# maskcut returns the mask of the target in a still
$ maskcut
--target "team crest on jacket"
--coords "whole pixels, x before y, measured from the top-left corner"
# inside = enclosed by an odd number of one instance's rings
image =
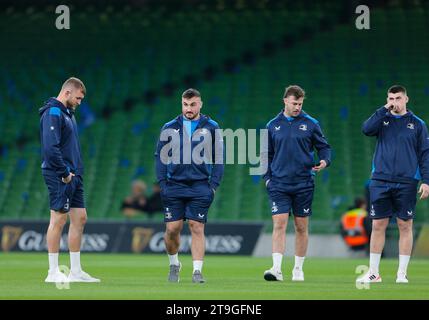
[[[299,130],[306,131],[307,131],[307,125],[306,124],[302,124],[299,126]]]
[[[407,126],[408,129],[414,130],[414,124],[412,123],[408,123]]]

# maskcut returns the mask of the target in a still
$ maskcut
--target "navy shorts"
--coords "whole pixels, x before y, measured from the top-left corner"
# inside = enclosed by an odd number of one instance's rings
[[[408,220],[414,218],[417,199],[417,184],[389,182],[377,180],[371,180],[369,187],[371,205],[369,209],[369,216],[374,219],[380,219],[395,216],[403,220]]]
[[[84,195],[83,184],[83,180],[81,176],[74,176],[69,184],[66,184],[62,182],[61,178],[55,175],[51,175],[43,174],[44,179],[46,184],[48,188],[50,205],[50,209],[59,212],[64,213],[68,213],[70,210],[70,208],[85,208]]]
[[[268,181],[267,190],[269,195],[272,215],[286,213],[293,214],[294,216],[303,217],[311,216],[312,212],[312,203],[314,191],[314,180],[310,180],[305,182],[293,184],[286,184],[273,181]]]
[[[180,220],[194,220],[199,222],[206,223],[209,208],[214,198],[214,192],[206,181],[200,182],[195,182],[189,185],[168,181],[161,191],[161,197],[164,207],[164,222],[170,222]]]

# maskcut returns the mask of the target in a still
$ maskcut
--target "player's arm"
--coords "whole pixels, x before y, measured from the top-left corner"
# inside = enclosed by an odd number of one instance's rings
[[[422,183],[418,192],[421,193],[420,199],[426,199],[429,195],[429,137],[428,130],[425,124],[422,124],[421,129],[419,134],[418,149],[418,154],[419,166],[422,179]]]
[[[61,115],[51,109],[42,117],[42,140],[43,150],[42,150],[44,159],[53,167],[58,176],[64,179],[71,179],[71,175],[70,170],[66,165],[63,159],[60,149],[62,120]]]
[[[212,153],[212,158],[213,164],[210,181],[210,188],[215,192],[218,187],[219,186],[224,173],[224,143],[223,136],[219,127],[216,127],[214,131],[214,135],[212,135],[212,150],[215,150]]]
[[[271,133],[268,126],[266,128],[268,132],[267,134],[268,136],[268,141],[267,148],[261,152],[261,162],[265,162],[261,164],[263,168],[267,168],[266,172],[263,176],[265,183],[266,187],[271,179],[272,173],[271,169],[271,165],[274,155],[274,145]]]
[[[155,154],[155,162],[157,179],[160,186],[161,190],[163,190],[167,181],[167,160],[161,152],[162,148],[169,142],[167,141],[162,141],[161,139],[162,131],[164,130],[164,126],[161,130],[161,133],[159,138],[157,142]]]
[[[377,136],[382,125],[382,122],[385,118],[388,112],[391,108],[390,104],[386,104],[386,105],[380,108],[365,121],[362,126],[362,133],[368,136]]]
[[[319,171],[329,166],[331,162],[331,148],[326,139],[323,133],[319,124],[315,124],[315,127],[312,134],[312,139],[314,148],[317,150],[318,157],[320,161],[319,164],[312,168],[314,169],[312,170]]]

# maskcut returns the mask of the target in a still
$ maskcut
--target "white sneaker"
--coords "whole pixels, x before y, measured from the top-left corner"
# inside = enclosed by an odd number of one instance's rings
[[[397,273],[397,276],[396,283],[407,283],[409,282],[407,278],[407,275],[403,273]]]
[[[264,279],[268,281],[283,281],[283,276],[281,271],[274,270],[273,268],[270,269],[265,271],[264,274]]]
[[[304,272],[302,270],[298,269],[293,269],[292,272],[292,281],[304,281]]]
[[[76,273],[71,271],[68,277],[70,283],[71,282],[100,282],[100,279],[95,278],[91,276],[82,270]]]
[[[48,275],[45,280],[46,283],[68,283],[69,281],[68,277],[63,273],[58,270],[57,271],[51,272],[48,271]]]
[[[356,280],[356,282],[361,283],[378,283],[382,282],[382,279],[379,274],[373,273],[370,271],[369,270],[366,274]]]

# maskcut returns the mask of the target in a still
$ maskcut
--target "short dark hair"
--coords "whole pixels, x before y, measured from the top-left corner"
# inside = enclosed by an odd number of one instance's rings
[[[294,96],[297,99],[306,97],[305,96],[305,92],[302,88],[297,85],[291,85],[287,87],[286,86],[283,98],[286,98],[290,96]]]
[[[400,85],[394,85],[392,86],[388,89],[388,93],[397,93],[401,92],[405,94],[407,94],[406,89],[404,86]]]
[[[195,89],[191,88],[185,90],[182,95],[182,98],[189,99],[193,98],[194,97],[201,97],[201,95],[199,91]]]

